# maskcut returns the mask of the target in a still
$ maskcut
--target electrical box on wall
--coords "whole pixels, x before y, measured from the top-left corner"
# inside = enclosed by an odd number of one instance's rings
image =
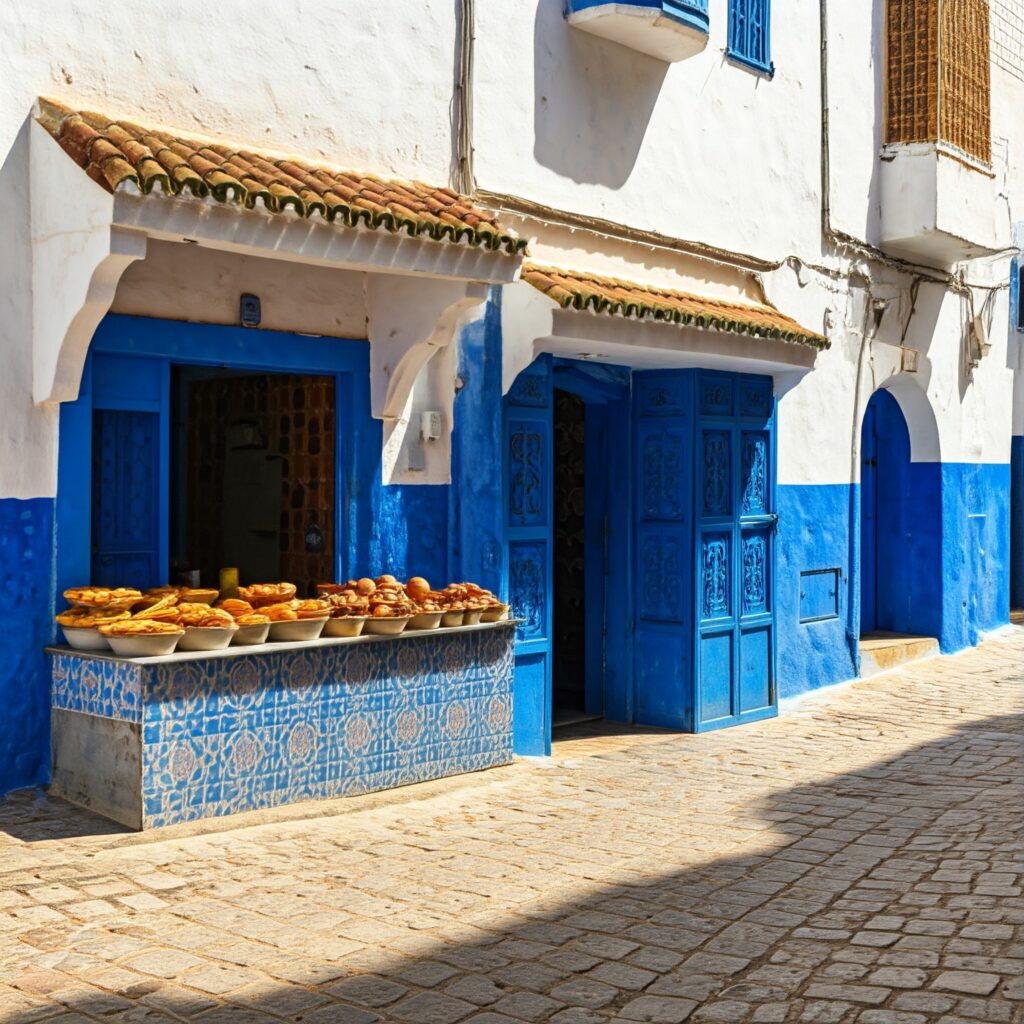
[[[255,327],[259,325],[261,321],[261,302],[259,297],[250,293],[241,294],[240,301],[240,321],[242,326],[249,327]]]
[[[420,433],[423,441],[435,441],[441,438],[442,434],[442,420],[441,413],[437,411],[426,411],[421,413],[421,420]]]

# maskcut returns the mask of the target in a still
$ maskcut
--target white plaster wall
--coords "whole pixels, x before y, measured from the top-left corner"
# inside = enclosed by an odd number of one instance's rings
[[[569,27],[562,17],[562,0],[478,0],[475,82],[476,178],[482,189],[519,196],[553,207],[771,259],[820,252],[818,0],[792,0],[776,5],[772,44],[776,73],[771,80],[725,60],[727,0],[711,0],[710,45],[695,57],[671,65]]]
[[[784,483],[841,483],[856,475],[859,418],[870,391],[894,371],[912,277],[823,244],[821,232],[818,1],[796,0],[775,7],[772,81],[725,60],[727,0],[711,0],[711,43],[701,55],[671,66],[567,27],[559,0],[477,0],[474,106],[476,179],[484,189],[777,262],[759,276],[767,299],[814,330],[828,323],[833,346],[806,378],[780,377],[780,480]],[[321,156],[339,164],[444,183],[451,181],[456,0],[296,1],[270,25],[237,0],[216,5],[160,0],[142,17],[125,1],[56,0],[51,5],[0,4],[0,187],[0,348],[6,364],[0,383],[0,496],[52,495],[55,481],[55,412],[31,406],[31,325],[26,118],[37,94],[50,94],[201,131]],[[289,310],[268,289],[279,268],[271,261],[199,253],[187,256],[158,244],[127,275],[114,305],[118,311],[179,316],[187,299],[190,318],[233,323],[240,289],[263,295],[268,326],[354,336],[365,307],[351,303],[355,278],[332,271],[290,267],[296,299]],[[960,297],[926,284],[906,339],[926,353],[915,381],[935,411],[937,446],[945,460],[1002,461],[1007,457],[1017,353],[1006,348],[1006,295],[994,308],[993,349],[966,382],[960,352],[964,324]],[[877,242],[882,95],[880,26],[883,0],[829,5],[831,216],[836,229]],[[1012,219],[1024,186],[1019,111],[1024,108],[1024,61],[1009,0],[996,0],[1009,8],[994,39],[993,126],[1000,204],[992,214]],[[663,253],[608,242],[606,261],[658,280],[677,265]],[[863,342],[864,303],[883,293],[893,302],[874,343]],[[708,264],[704,279],[708,291],[740,289],[736,272]],[[965,268],[968,280],[1005,282],[1005,266]]]
[[[54,0],[50,3],[0,2],[0,304],[0,350],[4,363],[0,386],[0,496],[28,498],[55,494],[57,410],[31,405],[31,275],[27,121],[37,96],[44,95],[179,128],[297,153],[356,169],[449,185],[452,171],[452,101],[455,69],[456,7],[453,0],[293,0],[272,10],[238,0],[210,4],[196,0],[156,0],[141,7],[124,0]],[[329,326],[334,289],[320,271],[310,271],[306,287],[324,294],[296,325]],[[199,304],[218,322],[226,313],[225,300],[200,287]],[[141,267],[134,287],[148,290],[160,311],[172,305],[176,287],[157,299]],[[225,259],[221,273],[231,281],[259,271]],[[350,310],[329,333],[353,334]],[[120,308],[139,311],[128,290],[119,297]],[[264,293],[273,319],[275,300]]]
[[[121,278],[110,312],[207,323],[235,325],[239,324],[239,299],[244,292],[261,297],[262,329],[359,339],[367,338],[364,274],[221,252],[194,245],[150,241],[146,258],[133,264]]]

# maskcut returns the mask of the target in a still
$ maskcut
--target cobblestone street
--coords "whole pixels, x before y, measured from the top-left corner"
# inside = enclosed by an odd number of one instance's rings
[[[974,652],[926,662],[804,701],[775,720],[699,737],[606,726],[557,743],[554,757],[397,793],[131,836],[70,808],[25,793],[0,803],[0,1021],[284,1021],[349,1024],[377,1021],[474,1024],[723,1021],[894,1024],[1024,1020],[1024,628],[1013,627]]]

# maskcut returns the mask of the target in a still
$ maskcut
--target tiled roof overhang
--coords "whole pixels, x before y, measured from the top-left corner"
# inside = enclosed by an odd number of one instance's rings
[[[157,189],[174,196],[186,191],[192,195],[252,209],[260,201],[270,212],[292,211],[302,217],[318,216],[346,226],[388,231],[516,255],[525,251],[527,241],[505,231],[491,214],[449,189],[329,168],[298,158],[285,158],[219,142],[207,141],[89,111],[74,110],[53,100],[41,99],[38,119],[71,158],[111,194],[128,184],[145,195]]]
[[[756,336],[824,350],[830,347],[829,339],[804,328],[794,320],[767,305],[750,305],[697,296],[683,292],[650,287],[637,283],[580,272],[575,272],[528,263],[523,266],[522,278],[564,308],[631,318],[670,322],[684,326],[714,329],[735,334]]]

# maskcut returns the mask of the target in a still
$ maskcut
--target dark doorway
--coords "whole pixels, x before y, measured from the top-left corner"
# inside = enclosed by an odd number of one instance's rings
[[[203,584],[217,586],[221,567],[237,567],[242,583],[283,580],[297,584],[300,594],[314,593],[316,583],[334,579],[335,523],[335,386],[333,377],[295,374],[240,373],[236,371],[178,367],[172,375],[171,557],[175,570],[198,570]]]
[[[553,401],[554,477],[554,581],[553,606],[554,640],[552,671],[552,723],[554,727],[574,723],[588,718],[586,710],[586,622],[586,516],[587,504],[586,455],[586,404],[580,396],[556,388]]]

